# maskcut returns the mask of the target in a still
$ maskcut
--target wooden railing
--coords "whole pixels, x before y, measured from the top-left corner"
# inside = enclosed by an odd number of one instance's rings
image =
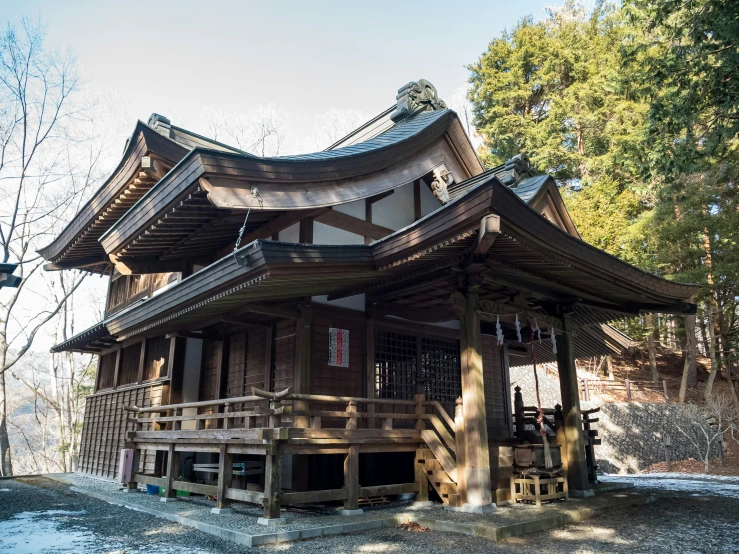
[[[655,381],[637,381],[626,379],[622,381],[618,380],[597,380],[584,378],[580,380],[581,399],[589,402],[591,393],[600,394],[612,392],[625,392],[627,402],[632,402],[633,393],[639,391],[650,391],[661,392],[664,398],[665,403],[669,403],[668,387],[667,380]]]
[[[392,451],[400,444],[415,451],[423,441],[441,457],[444,468],[456,482],[456,467],[463,455],[457,456],[464,434],[439,402],[426,400],[423,393],[415,394],[413,400],[380,399],[291,393],[290,388],[277,394],[253,389],[251,396],[148,407],[126,406],[125,410],[131,415],[126,419],[134,428],[128,435],[127,447],[134,450],[133,467],[138,469],[139,448],[155,447],[168,450],[165,477],[134,473],[128,486],[135,489],[136,483],[157,484],[165,489],[165,496],[174,496],[176,489],[217,496],[217,508],[228,508],[230,499],[264,504],[265,519],[279,517],[279,503],[291,504],[344,500],[345,510],[357,510],[359,497],[424,491],[426,476],[417,469],[415,483],[360,488],[358,478],[358,457],[361,447],[373,452]],[[280,489],[281,452],[292,445],[292,449],[309,447],[313,454],[345,452],[343,489],[332,490],[282,493]],[[220,453],[218,486],[176,481],[179,451],[206,448]],[[260,453],[266,456],[264,493],[231,488],[234,453]],[[342,421],[343,427],[324,427],[325,420]],[[461,399],[456,402],[459,414],[456,421],[461,422]],[[205,409],[212,413],[184,413]],[[407,422],[405,426],[395,427],[395,421]],[[315,409],[316,404],[329,407],[334,409]],[[284,427],[289,416],[291,428]],[[395,411],[382,411],[390,407]]]
[[[381,428],[387,430],[393,430],[395,420],[411,421],[420,429],[420,422],[427,421],[445,441],[451,450],[455,449],[454,442],[455,422],[439,402],[420,399],[406,400],[301,394],[292,394],[288,388],[281,393],[268,393],[254,389],[254,395],[233,398],[147,407],[127,406],[123,408],[134,415],[127,418],[128,422],[134,424],[134,431],[151,430],[181,430],[184,422],[194,422],[197,430],[205,429],[209,420],[217,422],[215,428],[226,429],[253,429],[257,427],[256,418],[268,418],[268,424],[261,427],[274,428],[281,427],[286,416],[293,418],[293,428],[322,429],[324,419],[344,419],[346,429],[359,429],[358,421],[366,421],[366,429]],[[343,409],[330,410],[324,409],[310,409],[310,403],[339,404]],[[379,412],[377,408],[390,407],[405,407],[409,412]],[[211,409],[213,413],[201,413],[183,414],[186,409]],[[364,411],[359,410],[360,405],[364,407]]]

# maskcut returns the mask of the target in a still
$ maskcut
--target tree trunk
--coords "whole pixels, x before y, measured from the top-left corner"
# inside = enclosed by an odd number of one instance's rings
[[[696,336],[695,331],[696,319],[696,315],[684,315],[686,338],[686,346],[687,350],[686,354],[686,358],[688,362],[688,369],[687,384],[688,388],[695,388],[697,384]]]
[[[648,328],[647,341],[647,345],[651,378],[653,382],[659,382],[659,375],[656,362],[655,340],[658,336],[659,331],[652,326],[653,319],[651,314],[646,316],[646,323]]]
[[[717,361],[716,354],[715,327],[715,314],[712,300],[706,301],[707,322],[706,327],[708,334],[707,348],[711,366],[710,372],[706,384],[704,395],[707,401],[711,396],[714,382],[719,370],[719,365]]]
[[[6,390],[5,371],[0,374],[0,472],[2,476],[8,476],[13,475],[12,459],[9,438],[7,422],[7,403]],[[5,367],[7,356],[7,343],[0,345],[0,368]]]

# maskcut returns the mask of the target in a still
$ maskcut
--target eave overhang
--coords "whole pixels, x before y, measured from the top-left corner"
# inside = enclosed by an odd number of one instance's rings
[[[551,308],[555,305],[566,310],[558,315],[582,326],[597,325],[646,311],[688,313],[696,309],[691,300],[699,286],[672,282],[644,272],[588,244],[546,220],[492,175],[461,196],[411,225],[369,245],[309,245],[257,240],[175,285],[163,293],[116,314],[104,322],[109,332],[120,340],[145,333],[185,328],[252,304],[329,294],[329,299],[364,293],[378,300],[386,299],[387,309],[431,314],[439,321],[449,320],[449,295],[458,287],[456,276],[472,270],[480,283],[479,295],[505,304],[508,299],[500,300],[500,290],[530,291],[530,311],[544,318],[554,315]],[[483,217],[493,214],[500,218],[500,232],[485,256],[472,256]],[[387,293],[392,290],[408,293],[405,298]],[[417,295],[429,299],[425,309]]]
[[[82,207],[75,217],[49,245],[38,250],[38,254],[51,263],[46,269],[51,270],[78,268],[96,272],[103,272],[109,268],[108,258],[98,239],[141,198],[158,179],[154,171],[142,170],[142,160],[149,155],[162,162],[162,166],[169,168],[186,154],[187,149],[173,140],[162,135],[139,120],[128,142],[121,161],[108,179],[86,204]]]
[[[259,158],[195,148],[180,163],[100,239],[105,251],[119,259],[152,256],[172,258],[191,253],[188,232],[194,236],[211,231],[211,222],[224,229],[218,240],[234,239],[245,210],[254,205],[247,232],[258,228],[258,224],[290,211],[311,210],[368,198],[417,179],[442,163],[453,165],[460,180],[483,171],[455,114],[448,109],[420,113],[371,140],[340,149],[304,155],[273,158]],[[212,248],[217,241],[206,236],[197,238],[195,248]],[[251,193],[252,185],[258,188],[262,203],[257,205]],[[224,219],[235,212],[230,225]]]

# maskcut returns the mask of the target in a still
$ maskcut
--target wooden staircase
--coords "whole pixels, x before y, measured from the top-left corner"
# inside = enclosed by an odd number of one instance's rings
[[[462,499],[458,491],[456,479],[456,463],[452,471],[452,476],[443,466],[448,465],[451,458],[444,448],[445,455],[440,456],[445,460],[445,465],[437,457],[431,448],[422,448],[417,451],[416,463],[422,466],[428,481],[439,496],[444,504],[454,507],[460,507],[462,504]]]

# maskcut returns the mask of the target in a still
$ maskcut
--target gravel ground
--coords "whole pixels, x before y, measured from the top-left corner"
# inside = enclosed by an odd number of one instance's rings
[[[543,532],[497,544],[484,539],[444,532],[416,532],[399,529],[387,529],[253,549],[257,553],[286,552],[290,554],[418,553],[433,554],[500,552],[602,553],[606,552],[673,553],[693,552],[708,553],[739,552],[739,527],[736,515],[739,511],[739,499],[707,493],[698,485],[694,491],[653,490],[659,501],[655,504],[627,510],[580,524]],[[69,491],[65,485],[41,478],[24,482],[0,480],[0,551],[12,554],[58,554],[66,552],[171,554],[178,552],[205,554],[247,552],[252,550],[142,513],[118,507]],[[34,535],[29,537],[26,523],[33,523]]]

